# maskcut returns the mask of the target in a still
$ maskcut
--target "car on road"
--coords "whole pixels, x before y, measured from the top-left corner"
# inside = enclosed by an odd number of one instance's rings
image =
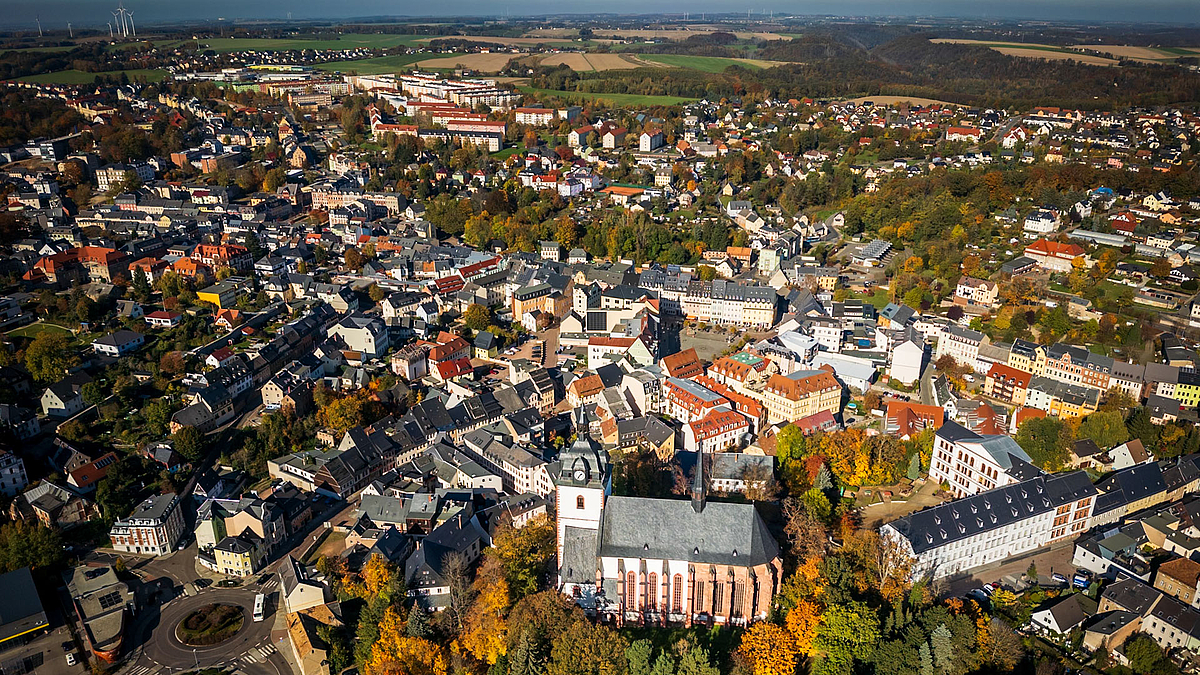
[[[224,579],[217,582],[218,587],[226,588],[240,586],[242,581],[238,579]]]

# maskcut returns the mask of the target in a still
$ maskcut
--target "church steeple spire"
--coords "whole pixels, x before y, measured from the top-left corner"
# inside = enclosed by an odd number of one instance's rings
[[[696,466],[693,476],[693,482],[691,492],[691,502],[693,510],[697,513],[702,512],[705,506],[706,486],[704,475],[704,471],[705,455],[703,451],[697,452]]]

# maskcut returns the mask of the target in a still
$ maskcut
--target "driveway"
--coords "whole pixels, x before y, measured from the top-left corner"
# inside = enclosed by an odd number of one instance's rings
[[[986,567],[976,571],[966,577],[955,579],[946,583],[945,588],[939,595],[945,598],[962,596],[972,589],[977,588],[986,583],[1002,581],[1006,577],[1019,577],[1026,572],[1031,562],[1036,565],[1039,577],[1048,577],[1057,572],[1071,577],[1075,569],[1071,562],[1074,552],[1073,541],[1051,549],[1040,549],[1032,554],[1012,559],[995,567]]]

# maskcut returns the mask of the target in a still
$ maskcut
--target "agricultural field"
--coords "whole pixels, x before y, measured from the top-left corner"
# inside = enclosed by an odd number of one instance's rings
[[[524,37],[507,37],[472,35],[456,35],[422,36],[416,42],[427,43],[437,39],[446,39],[514,46],[532,46],[540,44],[556,45],[581,44],[570,39],[554,39],[550,37],[532,37],[528,34]]]
[[[363,75],[371,75],[395,73],[411,70],[410,66],[418,61],[428,59],[429,54],[403,54],[359,60],[328,62],[314,65],[316,69],[327,71],[349,72],[353,71]]]
[[[350,33],[339,35],[286,38],[211,38],[198,41],[200,48],[221,53],[252,50],[257,51],[276,51],[309,49],[316,50],[337,50],[362,48],[379,49],[401,46],[417,46],[433,38],[429,36],[390,34],[365,34]],[[161,48],[173,48],[191,40],[183,41],[176,40],[157,44]]]
[[[860,104],[869,101],[877,105],[894,105],[902,103],[908,103],[919,106],[934,105],[959,106],[963,105],[943,100],[919,97],[903,96],[877,95],[879,96],[864,96],[847,100],[846,102]]]
[[[717,32],[730,32],[716,27],[696,27],[692,29],[621,29],[617,30],[597,29],[595,33],[601,36],[616,36],[622,38],[637,38],[683,40],[695,35],[707,35]],[[540,38],[568,38],[577,37],[579,32],[575,29],[557,28],[555,29],[535,29],[524,34],[529,37]],[[740,32],[736,31],[732,33],[740,39],[753,40],[776,40],[791,39],[787,35],[768,32]]]
[[[541,64],[547,66],[565,65],[578,72],[630,69],[656,65],[644,61],[633,55],[623,54],[591,53],[564,53],[562,54],[552,54],[541,59]]]
[[[631,106],[678,105],[696,100],[692,98],[672,96],[662,96],[631,94],[578,92],[542,89],[519,85],[518,90],[524,93],[561,97],[569,101],[603,101],[616,106],[626,105]]]
[[[784,64],[780,62],[745,58],[708,57],[704,56],[657,54],[640,55],[643,60],[671,67],[677,67],[711,73],[718,73],[722,72],[731,65],[737,65],[755,70],[768,68]]]
[[[498,53],[486,53],[456,54],[431,58],[427,58],[416,63],[416,67],[436,70],[443,69],[454,69],[458,67],[462,67],[485,72],[496,72],[503,68],[511,59],[517,59],[525,57],[528,53],[517,53],[502,52]]]
[[[1113,66],[1119,63],[1116,59],[1079,53],[1068,48],[1054,45],[1029,43],[1014,43],[961,39],[944,39],[940,38],[930,40],[935,43],[957,44],[985,46],[1005,55],[1030,58],[1039,58],[1049,60],[1069,60],[1088,65]]]
[[[1169,62],[1181,56],[1193,56],[1200,55],[1200,49],[1173,47],[1169,48],[1120,45],[1096,44],[1071,45],[1071,49],[1088,50],[1109,54],[1115,57],[1146,63],[1160,63]]]
[[[114,76],[118,77],[124,72],[131,81],[143,76],[147,81],[154,82],[160,81],[169,73],[165,70],[151,69],[137,69],[124,71],[108,71],[100,73],[92,73],[75,70],[66,70],[40,74],[19,78],[20,81],[43,84],[61,84],[65,85],[78,84],[88,84],[94,82],[97,75]]]

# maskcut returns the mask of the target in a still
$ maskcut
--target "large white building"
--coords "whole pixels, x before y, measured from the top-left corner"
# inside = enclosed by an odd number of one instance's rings
[[[955,362],[972,368],[976,370],[981,370],[978,363],[980,347],[987,338],[983,333],[957,326],[948,326],[941,332],[934,358],[936,360],[948,354]],[[986,368],[981,371],[985,372]]]
[[[934,579],[949,576],[1030,552],[1053,542],[1076,535],[1086,529],[1098,491],[1083,471],[1038,477],[997,488],[914,513],[881,527],[881,535],[895,538],[917,562],[913,570],[914,579],[929,573]]]
[[[110,539],[113,548],[120,552],[153,555],[165,555],[173,551],[175,546],[183,532],[184,523],[178,499],[175,494],[168,493],[149,498],[137,507],[129,517],[115,522],[110,531]]]
[[[958,497],[971,495],[1031,478],[1041,474],[1041,470],[1032,465],[1030,456],[1010,437],[1002,435],[981,435],[973,432],[953,421],[947,421],[935,434],[929,473],[931,479],[948,485],[951,493]]]

